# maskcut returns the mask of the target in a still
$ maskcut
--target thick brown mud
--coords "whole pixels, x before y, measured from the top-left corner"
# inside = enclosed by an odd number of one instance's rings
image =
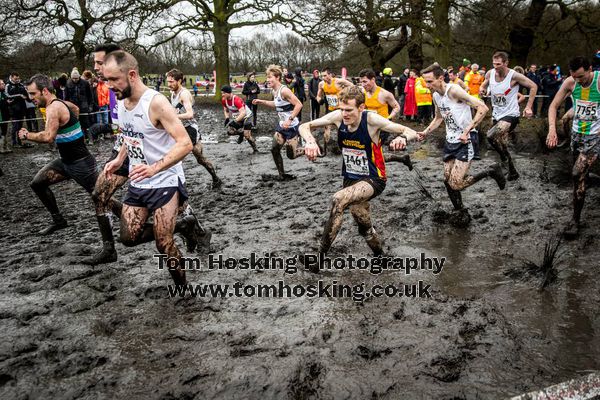
[[[130,249],[117,243],[119,261],[95,268],[82,265],[81,260],[102,246],[90,198],[73,181],[53,186],[58,203],[70,226],[48,238],[36,235],[51,219],[28,185],[37,170],[57,155],[42,145],[1,156],[0,199],[0,239],[2,246],[0,302],[0,399],[205,399],[209,398],[296,399],[500,399],[570,379],[600,368],[600,292],[598,288],[598,192],[590,188],[583,216],[586,222],[578,240],[563,243],[555,281],[542,291],[536,274],[514,274],[527,268],[526,261],[540,262],[545,243],[558,232],[571,216],[568,153],[539,154],[539,120],[519,126],[516,165],[522,177],[502,191],[489,179],[463,191],[463,200],[473,219],[467,228],[457,228],[452,222],[451,207],[442,182],[443,169],[437,140],[411,146],[416,171],[396,163],[388,164],[389,183],[382,195],[370,202],[375,230],[384,238],[386,255],[397,257],[446,257],[442,273],[390,271],[374,274],[362,270],[330,271],[317,275],[305,271],[201,270],[187,273],[193,284],[276,284],[281,279],[291,286],[314,284],[318,280],[349,285],[412,284],[421,280],[430,285],[433,298],[368,298],[361,302],[348,298],[168,298],[167,285],[171,283],[167,270],[158,270],[153,242]],[[191,203],[205,226],[213,231],[212,253],[234,258],[247,257],[253,252],[287,257],[316,250],[333,194],[341,188],[341,157],[333,153],[312,163],[303,158],[291,161],[284,156],[285,169],[297,178],[284,183],[262,178],[275,173],[269,132],[275,117],[263,112],[259,117],[259,154],[253,155],[250,145],[230,143],[223,131],[220,110],[203,109],[198,114],[204,136],[219,143],[205,143],[205,154],[215,165],[224,185],[221,190],[210,190],[210,175],[189,155],[184,164]],[[348,212],[330,255],[370,257],[369,249]],[[113,144],[103,141],[89,147],[103,166]],[[483,150],[483,159],[472,166],[475,173],[498,159],[495,153]]]

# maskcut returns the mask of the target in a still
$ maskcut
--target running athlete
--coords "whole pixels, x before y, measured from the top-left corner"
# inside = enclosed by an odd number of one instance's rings
[[[419,140],[423,140],[427,134],[436,129],[444,121],[446,128],[446,138],[443,157],[444,165],[444,183],[451,201],[456,210],[464,210],[461,195],[461,191],[486,177],[491,177],[496,181],[500,189],[504,189],[506,182],[501,167],[497,164],[475,175],[468,175],[469,169],[478,147],[476,127],[480,124],[488,111],[488,107],[481,100],[470,95],[459,86],[444,81],[444,72],[439,64],[435,63],[422,71],[427,86],[433,93],[433,99],[435,107],[435,118],[423,132],[419,132]],[[476,110],[475,119],[472,118],[471,108]]]
[[[51,214],[54,223],[39,233],[42,235],[48,235],[60,229],[66,228],[68,224],[60,212],[53,193],[50,186],[68,179],[73,179],[89,193],[92,193],[97,177],[96,161],[86,147],[84,136],[80,123],[77,118],[78,108],[74,104],[57,99],[52,82],[47,76],[36,74],[26,83],[28,94],[36,106],[46,108],[46,129],[41,132],[30,132],[22,127],[18,133],[19,139],[32,141],[40,143],[56,143],[60,158],[54,160],[38,171],[31,183],[31,187]]]
[[[273,108],[278,112],[279,120],[275,128],[271,152],[278,171],[278,180],[287,180],[294,179],[294,175],[284,174],[283,159],[281,155],[281,147],[286,146],[286,154],[289,159],[294,159],[305,154],[305,149],[298,149],[299,128],[299,121],[297,117],[301,113],[302,107],[302,103],[292,92],[288,87],[282,84],[282,70],[280,66],[275,65],[271,65],[266,69],[267,81],[272,90],[274,101],[269,101],[258,99],[253,100],[253,104],[264,105]],[[310,136],[303,136],[306,142],[306,146],[316,146],[316,142],[311,134]]]
[[[227,133],[231,136],[238,136],[237,144],[241,144],[245,138],[251,146],[254,153],[259,153],[254,139],[252,136],[252,112],[250,109],[240,97],[233,94],[231,86],[226,85],[221,88],[222,96],[222,103],[225,119],[225,123],[224,124],[227,129]]]
[[[320,118],[300,125],[300,133],[303,137],[316,128],[334,125],[338,127],[338,144],[342,152],[343,164],[342,168],[343,182],[343,189],[335,193],[332,200],[330,215],[323,232],[319,252],[323,254],[328,252],[342,224],[344,210],[348,207],[357,224],[360,235],[364,237],[375,256],[381,255],[383,250],[379,236],[374,230],[371,222],[369,201],[383,192],[386,185],[386,174],[380,135],[380,130],[400,135],[389,144],[394,151],[404,149],[408,141],[417,139],[416,131],[393,122],[375,113],[366,111],[364,103],[365,99],[363,89],[353,86],[343,90],[339,95],[339,109]],[[307,157],[314,160],[314,154],[307,151]]]
[[[455,84],[459,85],[460,87],[466,91],[468,91],[468,87],[458,76],[455,72],[454,69],[448,68],[448,72],[449,82]]]
[[[583,57],[576,57],[569,62],[570,76],[564,82],[556,95],[549,108],[548,118],[549,122],[549,129],[546,142],[549,148],[554,148],[557,144],[556,124],[557,110],[569,94],[573,100],[573,117],[571,139],[571,146],[575,161],[572,172],[573,178],[573,217],[564,231],[565,237],[571,239],[576,237],[579,233],[581,214],[584,204],[586,192],[586,183],[591,168],[600,155],[600,72],[592,70],[590,61]]]
[[[375,112],[386,119],[393,120],[395,116],[399,113],[400,107],[393,94],[387,90],[377,85],[375,80],[376,74],[372,69],[364,69],[359,72],[360,83],[365,91],[365,106],[367,110]],[[389,162],[393,161],[402,163],[412,170],[413,166],[409,155],[384,154],[385,162]],[[382,131],[380,135],[383,144],[386,145],[391,141],[390,135],[386,132]],[[390,115],[389,111],[390,107],[392,111]]]
[[[178,112],[178,116],[181,120],[188,134],[193,145],[192,153],[195,157],[198,163],[208,171],[212,178],[212,187],[217,188],[222,185],[222,181],[218,178],[215,170],[212,164],[203,154],[203,149],[197,121],[195,120],[192,105],[193,101],[191,93],[183,85],[183,81],[184,77],[182,72],[176,69],[171,69],[166,75],[167,84],[171,92],[171,103]]]
[[[507,140],[509,135],[516,127],[519,121],[520,112],[518,102],[519,87],[523,86],[529,89],[529,98],[524,110],[523,115],[528,118],[533,117],[532,107],[537,91],[537,85],[525,76],[508,68],[508,54],[500,51],[495,53],[492,58],[494,67],[487,72],[485,79],[480,88],[480,96],[486,96],[489,88],[493,109],[492,115],[493,119],[493,126],[487,133],[487,137],[490,144],[499,154],[503,163],[508,162],[508,173],[507,180],[511,181],[519,178],[519,174],[515,167],[507,146]]]
[[[181,254],[173,239],[178,209],[188,197],[184,184],[185,180],[181,161],[192,149],[192,144],[186,131],[172,106],[164,96],[144,85],[139,75],[137,60],[130,54],[123,51],[113,51],[106,56],[104,62],[104,75],[119,101],[118,114],[123,143],[116,158],[105,165],[104,170],[108,179],[112,179],[112,174],[120,168],[127,155],[129,156],[129,177],[131,181],[124,199],[120,230],[121,240],[124,245],[131,246],[155,239],[158,252],[180,260]],[[185,272],[180,265],[168,269],[176,285],[186,284]],[[193,232],[196,225],[195,217],[183,219],[187,232]],[[154,213],[154,226],[145,224],[150,213]]]
[[[111,179],[108,179],[104,171],[100,171],[92,194],[103,243],[102,250],[98,253],[89,258],[83,260],[83,264],[94,265],[117,261],[117,256],[112,229],[112,214],[120,218],[122,209],[122,203],[112,197],[116,191],[128,180],[128,173],[129,161],[127,157],[123,163],[122,167],[114,173]],[[94,69],[99,79],[104,79],[103,71],[104,59],[108,53],[122,49],[117,45],[108,43],[99,45],[94,49]],[[118,124],[117,102],[113,91],[109,89],[109,110],[113,126],[117,128]],[[112,129],[116,138],[109,161],[115,159],[121,146],[121,137],[117,129]]]
[[[323,80],[319,83],[319,87],[316,99],[320,104],[324,95],[327,102],[327,112],[331,112],[336,110],[339,108],[338,95],[341,90],[348,87],[354,86],[351,82],[342,78],[334,78],[330,68],[328,67],[323,69]],[[322,149],[322,154],[324,157],[327,153],[327,144],[331,135],[331,130],[330,126],[325,126],[323,136],[324,143]]]

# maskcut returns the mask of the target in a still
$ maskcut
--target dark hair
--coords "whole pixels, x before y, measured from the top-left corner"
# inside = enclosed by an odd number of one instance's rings
[[[493,54],[492,59],[499,58],[504,62],[507,62],[509,58],[509,54],[503,51],[497,51]]]
[[[118,50],[110,53],[106,55],[106,56],[104,61],[106,65],[109,61],[114,60],[117,65],[118,65],[121,72],[126,72],[129,70],[138,70],[138,63],[134,56],[129,53],[122,50]]]
[[[16,76],[20,77],[19,73],[17,72],[12,72],[11,74],[10,72],[10,77]]]
[[[436,62],[426,68],[422,70],[421,69],[421,74],[429,73],[433,73],[434,77],[437,78],[444,75],[444,72],[440,65]]]
[[[41,92],[45,87],[50,93],[54,93],[54,86],[51,79],[47,76],[42,74],[36,74],[30,78],[26,83],[25,85],[28,86],[35,84],[36,88]]]
[[[105,44],[101,44],[97,45],[94,49],[94,52],[103,52],[106,54],[108,54],[115,51],[122,50],[122,49],[119,45],[112,43],[103,43]]]
[[[231,86],[227,85],[225,85],[221,87],[221,91],[222,93],[226,93],[230,94],[232,93],[232,89]]]
[[[182,81],[184,80],[184,76],[182,72],[180,70],[176,69],[172,69],[166,73],[166,76],[171,77],[175,80],[178,81]]]
[[[256,74],[253,70],[251,73],[250,71],[247,75],[247,80],[249,80],[251,76],[256,76]]]
[[[320,71],[324,72],[331,73],[331,68],[328,66],[324,68]]]
[[[359,78],[366,77],[369,79],[373,79],[376,77],[375,72],[371,69],[368,68],[364,69],[359,72]]]
[[[590,61],[585,57],[581,56],[577,56],[569,61],[569,67],[570,71],[574,72],[581,68],[585,70],[589,69],[591,65]]]

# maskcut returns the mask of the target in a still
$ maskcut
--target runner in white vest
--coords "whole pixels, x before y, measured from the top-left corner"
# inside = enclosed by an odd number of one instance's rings
[[[155,238],[158,251],[172,258],[181,259],[181,254],[173,239],[178,211],[188,197],[184,184],[185,180],[181,161],[192,149],[192,144],[186,131],[172,106],[164,96],[144,85],[140,78],[136,59],[130,54],[123,51],[116,51],[108,54],[104,61],[104,75],[119,100],[119,124],[123,141],[120,151],[115,159],[106,164],[104,170],[109,180],[128,155],[130,184],[124,199],[120,230],[122,243],[127,246],[133,246]],[[169,270],[176,285],[186,285],[185,272],[179,263],[178,267]],[[191,215],[181,220],[190,237],[198,221]],[[154,213],[154,226],[145,225],[150,213]]]
[[[488,95],[488,86],[493,108],[493,126],[487,133],[487,137],[490,144],[499,154],[503,163],[508,163],[508,173],[507,180],[511,181],[520,178],[507,147],[508,134],[515,129],[519,121],[520,112],[518,101],[518,93],[521,85],[529,89],[529,98],[522,115],[530,119],[533,115],[532,108],[537,92],[537,85],[532,81],[522,74],[508,68],[508,53],[497,51],[492,58],[494,68],[489,70],[480,88],[480,97]]]
[[[423,132],[419,132],[420,141],[429,133],[436,129],[444,121],[446,128],[446,137],[443,156],[444,166],[444,183],[451,201],[456,210],[464,210],[461,194],[462,190],[487,177],[493,178],[501,190],[505,187],[506,181],[500,166],[496,164],[477,174],[473,175],[468,174],[471,163],[478,150],[478,134],[475,129],[481,122],[488,112],[488,108],[481,100],[470,95],[458,85],[444,82],[444,70],[436,63],[421,71],[427,86],[433,93],[433,98],[435,106],[435,118]],[[472,118],[471,109],[476,109],[475,119]]]
[[[212,187],[215,189],[221,186],[222,182],[218,177],[213,165],[203,154],[203,149],[198,124],[194,116],[193,107],[193,101],[191,93],[183,85],[184,77],[182,72],[176,69],[171,69],[166,75],[167,84],[171,92],[171,103],[178,113],[178,117],[182,122],[188,134],[193,145],[192,153],[200,165],[201,165],[208,171],[212,178]]]
[[[253,104],[264,105],[275,109],[278,114],[278,121],[275,127],[271,152],[278,171],[278,180],[287,180],[294,179],[294,175],[284,174],[283,160],[281,153],[282,147],[286,146],[286,154],[289,159],[294,159],[304,155],[304,149],[298,149],[299,129],[298,131],[299,123],[298,116],[302,110],[302,104],[289,88],[282,84],[282,67],[275,65],[271,65],[266,69],[267,80],[271,88],[274,99],[273,101],[269,101],[257,99],[253,100]],[[316,141],[314,139],[306,144],[312,146],[316,145]]]

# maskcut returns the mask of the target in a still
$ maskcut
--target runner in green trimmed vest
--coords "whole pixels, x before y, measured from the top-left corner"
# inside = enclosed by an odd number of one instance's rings
[[[570,75],[562,85],[550,106],[548,115],[549,121],[549,130],[546,143],[549,148],[554,148],[557,144],[556,124],[557,110],[567,96],[571,95],[573,100],[573,110],[574,114],[572,126],[572,137],[571,146],[575,161],[572,173],[574,182],[573,193],[573,218],[564,230],[564,234],[567,239],[575,238],[579,232],[581,212],[583,208],[586,191],[586,182],[590,170],[600,153],[600,72],[592,70],[589,60],[583,57],[576,57],[569,62]]]

